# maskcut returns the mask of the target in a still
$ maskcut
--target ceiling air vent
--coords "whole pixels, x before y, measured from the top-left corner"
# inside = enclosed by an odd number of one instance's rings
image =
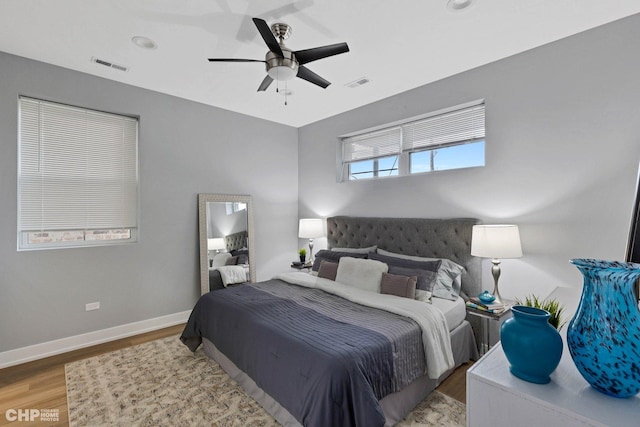
[[[345,84],[345,86],[351,88],[355,88],[361,86],[370,82],[370,79],[366,77],[362,77],[360,78],[355,80],[349,83]]]
[[[120,65],[101,59],[92,56],[91,61],[93,62],[107,67],[126,72],[128,69],[127,67]]]

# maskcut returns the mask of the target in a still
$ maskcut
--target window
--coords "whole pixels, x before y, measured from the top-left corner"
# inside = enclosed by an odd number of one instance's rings
[[[242,202],[226,202],[226,214],[229,215],[242,211],[247,209],[247,204]]]
[[[350,136],[342,137],[342,175],[344,180],[353,180],[415,174],[443,170],[485,166],[485,108],[483,103],[476,102],[464,106],[460,106],[419,117]]]
[[[137,148],[138,120],[134,118],[85,109],[23,97],[19,97],[18,234],[18,250],[87,246],[135,242],[137,238]]]

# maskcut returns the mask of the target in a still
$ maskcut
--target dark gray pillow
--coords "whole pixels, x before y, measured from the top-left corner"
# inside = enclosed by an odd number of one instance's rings
[[[314,258],[314,262],[312,268],[313,271],[318,271],[322,260],[338,263],[340,258],[347,256],[357,258],[367,258],[367,254],[349,253],[332,251],[328,250],[320,250],[315,254]]]
[[[338,263],[328,261],[324,260],[321,260],[320,266],[318,270],[318,276],[316,277],[324,278],[335,281],[336,275],[337,275]]]
[[[419,289],[427,291],[432,292],[436,282],[437,277],[437,273],[432,271],[412,268],[400,267],[393,265],[389,265],[389,269],[388,271],[390,274],[406,276],[415,276],[417,279],[417,289]]]
[[[369,258],[383,262],[389,265],[389,273],[394,274],[398,274],[408,276],[417,276],[417,289],[428,291],[432,291],[437,277],[438,270],[441,264],[441,260],[429,261],[416,261],[370,253],[368,256]]]
[[[234,256],[238,256],[238,259],[237,264],[248,264],[249,262],[248,253],[249,253],[247,249],[243,249],[239,250],[232,250],[230,253]]]
[[[238,264],[239,256],[231,256],[226,260],[225,265],[234,265]]]
[[[382,273],[381,288],[381,293],[393,295],[406,298],[415,299],[417,278],[415,275],[411,277],[386,273]]]

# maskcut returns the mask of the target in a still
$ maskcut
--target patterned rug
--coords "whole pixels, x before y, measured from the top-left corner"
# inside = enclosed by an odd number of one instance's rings
[[[107,425],[138,426],[176,426],[213,425],[222,427],[231,426],[278,426],[277,422],[214,362],[205,355],[201,347],[194,355],[174,336],[71,363],[65,366],[70,426],[103,426]],[[438,392],[434,392],[401,422],[398,426],[465,426],[465,405]]]

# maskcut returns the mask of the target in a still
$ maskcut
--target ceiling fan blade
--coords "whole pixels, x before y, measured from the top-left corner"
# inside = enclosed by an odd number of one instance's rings
[[[297,77],[298,77],[326,89],[331,83],[310,70],[304,66],[300,65],[298,69]]]
[[[259,62],[264,63],[267,61],[263,60],[246,59],[228,58],[208,58],[209,63],[210,62]]]
[[[279,44],[267,23],[263,20],[258,18],[252,18],[254,23],[261,35],[264,40],[270,51],[275,53],[281,57],[284,57],[282,50]]]
[[[258,89],[258,91],[265,91],[269,86],[272,83],[273,79],[268,74],[261,83]]]
[[[347,43],[341,43],[314,48],[297,51],[293,52],[299,64],[304,64],[320,59],[336,55],[343,53],[349,52],[349,48]]]

